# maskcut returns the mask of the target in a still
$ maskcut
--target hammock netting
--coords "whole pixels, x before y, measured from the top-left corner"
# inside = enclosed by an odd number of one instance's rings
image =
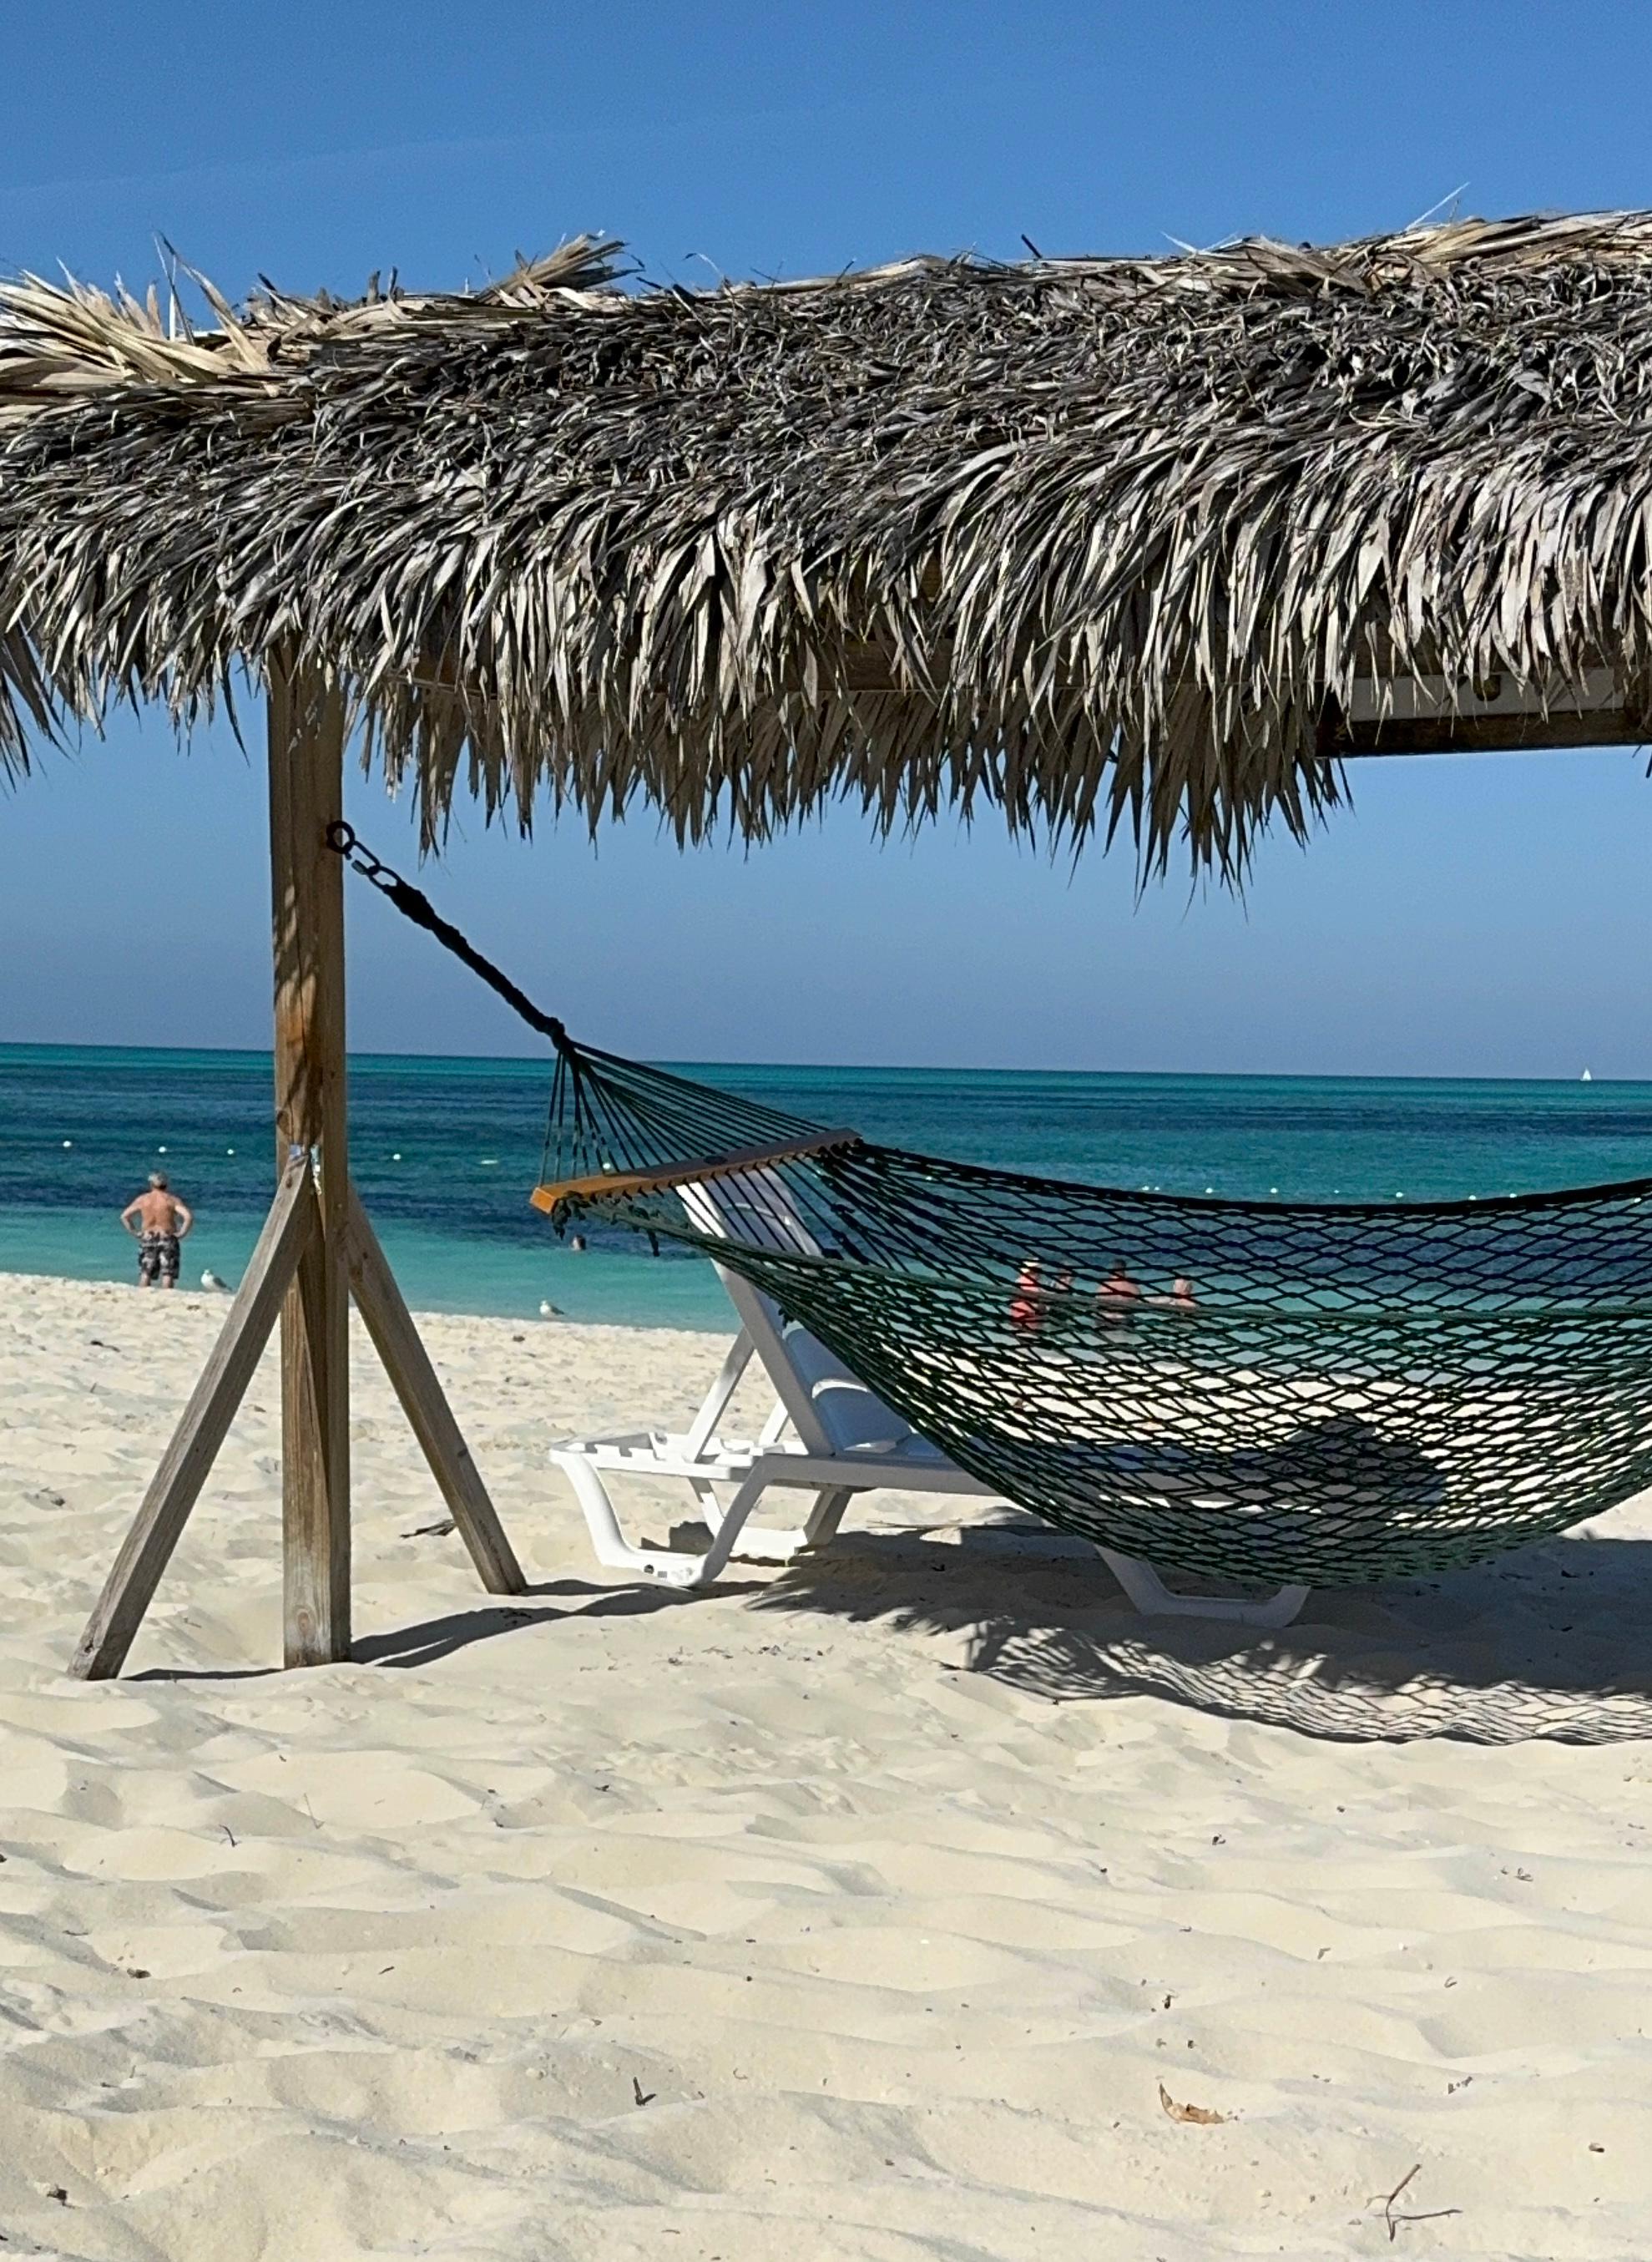
[[[892,1149],[578,1042],[340,822],[327,839],[407,918],[463,961],[557,1049],[539,1206],[562,1228],[585,1213],[698,1250],[755,1285],[932,1444],[997,1493],[1057,1528],[1160,1566],[1283,1584],[1347,1585],[1455,1568],[1579,1523],[1652,1487],[1652,1180],[1436,1204],[1329,1204],[1181,1197],[1043,1179]]]
[[[1652,1483],[1652,1181],[1453,1203],[1323,1204],[1187,1198],[1051,1181],[895,1150],[574,1042],[559,1026],[542,1201],[563,1226],[586,1213],[700,1250],[753,1283],[944,1452],[1007,1499],[1061,1530],[1167,1567],[1283,1583],[1351,1584],[1460,1567],[1610,1509]]]

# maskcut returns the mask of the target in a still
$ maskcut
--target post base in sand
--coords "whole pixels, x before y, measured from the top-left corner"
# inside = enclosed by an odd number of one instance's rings
[[[222,1444],[303,1261],[322,1233],[321,1214],[307,1156],[291,1162],[213,1351],[178,1423],[77,1647],[70,1669],[76,1677],[99,1680],[118,1675]],[[520,1595],[527,1582],[354,1187],[348,1189],[346,1244],[351,1292],[395,1392],[486,1590]],[[287,1653],[287,1662],[322,1662],[348,1653],[348,1640],[320,1655]]]

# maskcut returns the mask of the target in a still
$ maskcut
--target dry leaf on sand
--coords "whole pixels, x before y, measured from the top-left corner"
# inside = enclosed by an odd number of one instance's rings
[[[1190,2103],[1179,2102],[1171,2097],[1161,2081],[1158,2086],[1160,2100],[1167,2116],[1179,2123],[1205,2126],[1225,2123],[1232,2118],[1231,2114]]]

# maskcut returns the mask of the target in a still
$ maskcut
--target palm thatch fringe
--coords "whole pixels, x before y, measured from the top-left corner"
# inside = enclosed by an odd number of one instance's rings
[[[413,781],[434,833],[460,781],[527,822],[541,793],[597,819],[649,800],[686,839],[723,823],[752,838],[843,795],[889,826],[995,803],[1012,824],[1075,837],[1124,828],[1156,865],[1183,843],[1196,867],[1236,875],[1270,819],[1301,835],[1339,795],[1339,759],[1402,685],[1411,744],[1445,743],[1489,683],[1513,687],[1526,738],[1566,740],[1639,732],[1652,691],[1652,215],[1454,222],[1319,249],[1255,241],[1166,259],[917,260],[804,283],[646,291],[621,281],[617,245],[582,238],[478,293],[296,299],[268,288],[240,311],[204,285],[212,322],[191,326],[176,306],[27,278],[0,290],[0,767],[62,716],[97,723],[113,699],[163,700],[183,724],[288,645],[343,683],[389,782]]]

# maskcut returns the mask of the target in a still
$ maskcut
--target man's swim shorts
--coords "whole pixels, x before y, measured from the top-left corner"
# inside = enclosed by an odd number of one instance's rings
[[[153,1286],[159,1280],[169,1285],[177,1282],[180,1267],[180,1248],[178,1235],[169,1233],[144,1233],[140,1238],[139,1251],[139,1279],[142,1285]]]

